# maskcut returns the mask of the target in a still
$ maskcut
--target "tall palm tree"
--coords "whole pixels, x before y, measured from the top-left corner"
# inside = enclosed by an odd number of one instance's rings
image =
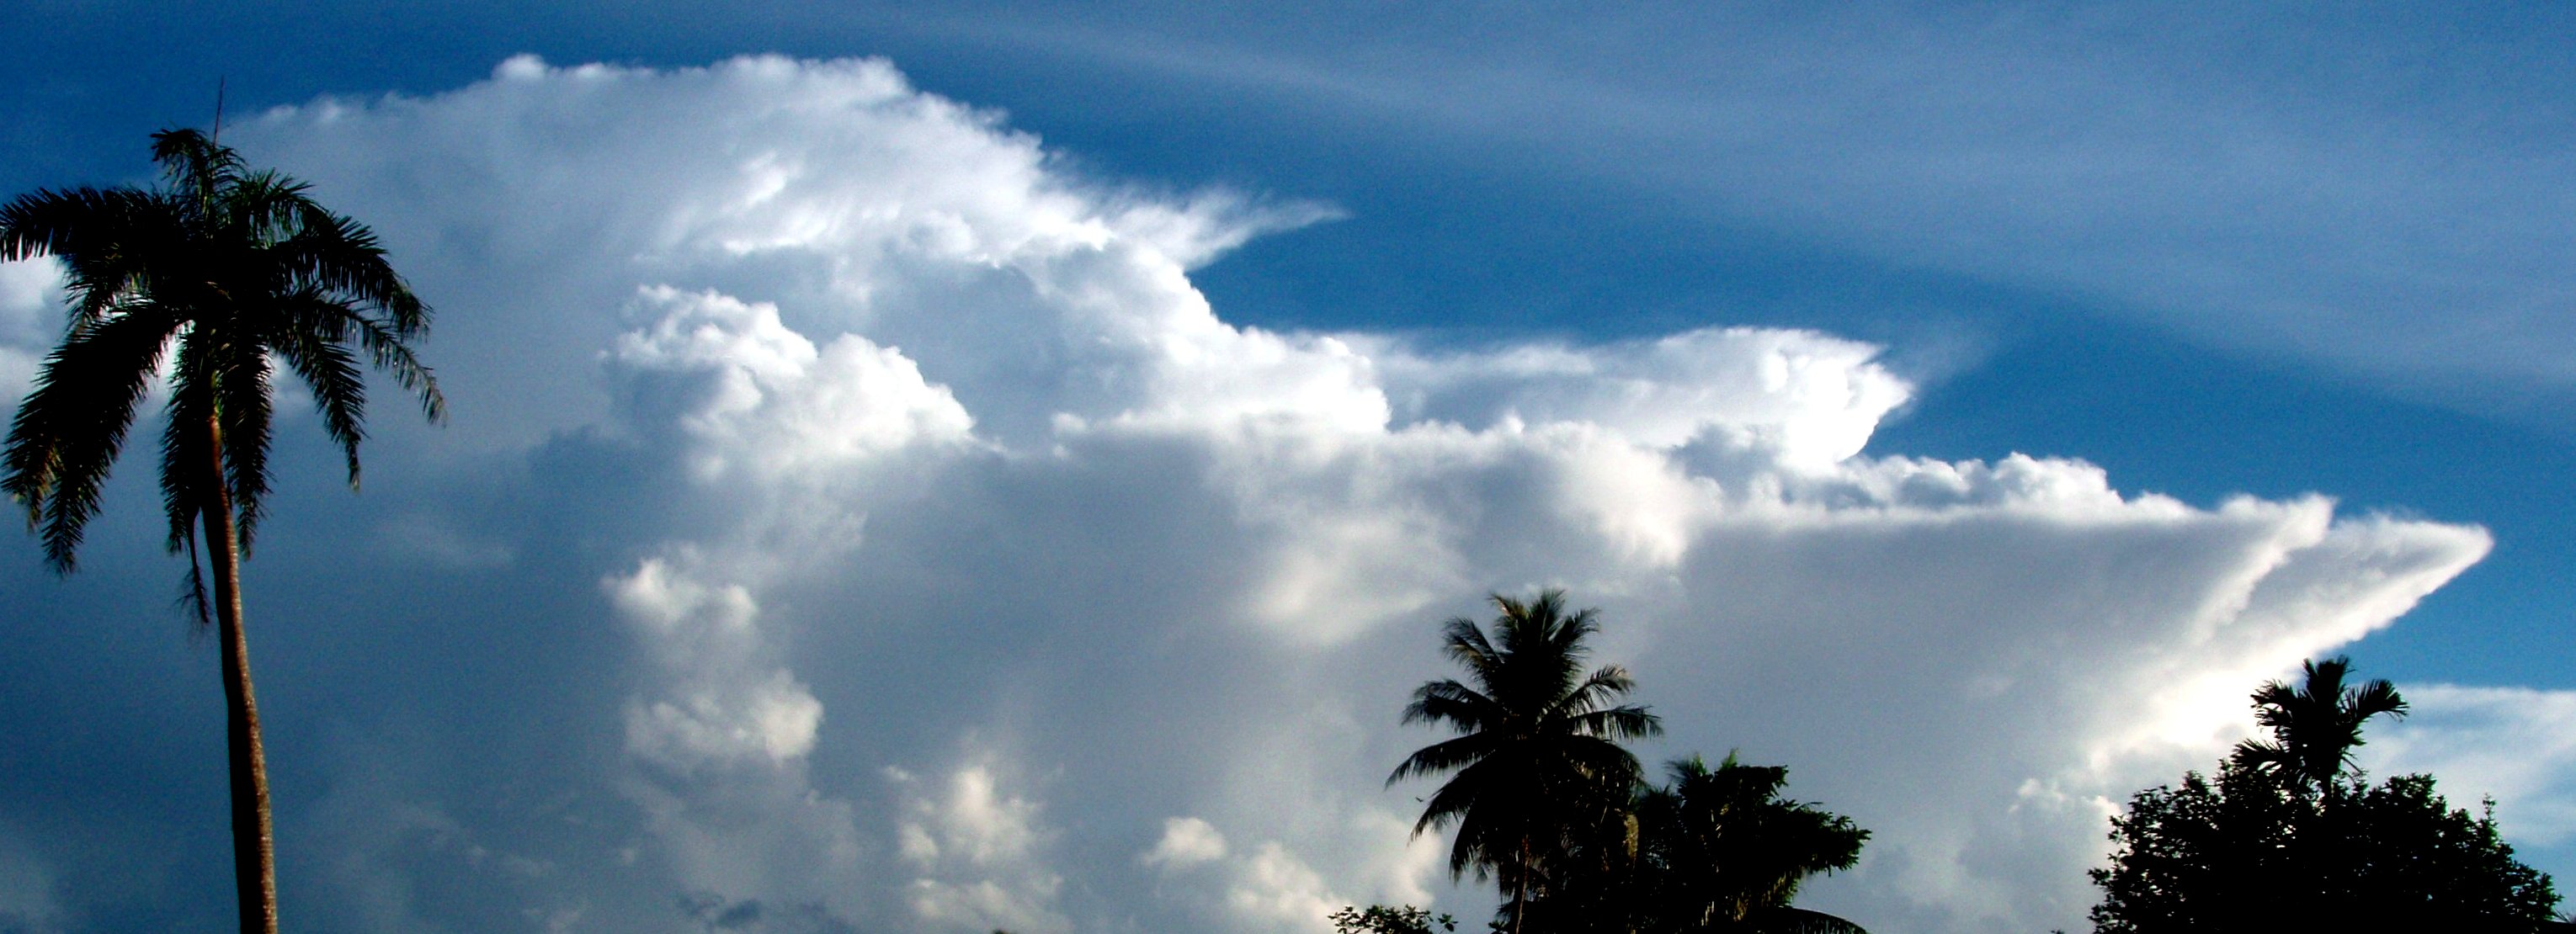
[[[2388,681],[2379,678],[2354,687],[2345,684],[2351,663],[2348,657],[2340,656],[2326,661],[2305,661],[2303,685],[2296,689],[2279,680],[2268,682],[2251,695],[2258,723],[2273,732],[2270,741],[2246,740],[2237,747],[2234,755],[2241,761],[2332,797],[2345,767],[2353,762],[2351,750],[2365,744],[2360,731],[2365,721],[2381,714],[2404,717],[2408,705]]]
[[[441,420],[444,406],[432,375],[409,346],[425,333],[430,313],[392,269],[369,229],[310,200],[303,184],[271,171],[250,171],[236,153],[193,129],[155,133],[153,153],[166,178],[162,188],[39,190],[0,206],[0,260],[55,257],[66,270],[71,301],[69,328],[17,411],[1,458],[0,489],[24,507],[53,567],[67,574],[138,404],[167,363],[168,396],[160,478],[171,550],[189,552],[190,587],[200,622],[217,627],[226,703],[236,881],[242,931],[276,932],[275,880],[267,784],[239,593],[239,560],[247,554],[269,480],[266,456],[271,436],[271,378],[281,363],[310,388],[326,432],[345,452],[350,486],[357,487],[365,392],[360,355],[417,395],[429,420]]]
[[[1528,603],[1497,594],[1490,597],[1498,612],[1491,637],[1472,620],[1461,616],[1445,623],[1444,652],[1467,670],[1469,682],[1447,679],[1427,682],[1415,691],[1402,722],[1444,724],[1460,735],[1415,751],[1389,775],[1388,786],[1411,777],[1454,773],[1429,799],[1414,834],[1457,825],[1450,866],[1454,879],[1473,869],[1479,878],[1493,873],[1508,894],[1512,934],[1519,934],[1525,908],[1540,874],[1565,839],[1606,801],[1625,798],[1638,779],[1638,762],[1618,742],[1661,733],[1659,720],[1642,706],[1614,704],[1634,688],[1633,678],[1617,664],[1584,670],[1589,651],[1583,641],[1599,629],[1594,609],[1566,613],[1563,591],[1549,588]]]

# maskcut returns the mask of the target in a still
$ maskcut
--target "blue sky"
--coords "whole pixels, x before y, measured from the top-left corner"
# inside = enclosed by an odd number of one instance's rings
[[[674,3],[608,11],[462,2],[416,11],[343,4],[173,5],[34,1],[0,13],[0,190],[139,179],[150,130],[203,122],[222,78],[238,143],[377,227],[444,317],[427,351],[459,405],[456,425],[429,433],[384,405],[360,498],[322,484],[327,450],[280,435],[285,499],[254,563],[255,641],[278,749],[289,908],[346,929],[696,929],[681,905],[746,905],[767,929],[1303,930],[1309,901],[1420,896],[1477,911],[1381,831],[1405,799],[1370,779],[1419,734],[1391,724],[1404,687],[1440,673],[1428,631],[1487,591],[1562,583],[1615,619],[1605,654],[1630,653],[1682,752],[1740,746],[1876,829],[1872,864],[1816,888],[1819,902],[1902,930],[2074,924],[2099,831],[2086,805],[2214,760],[2242,692],[2316,652],[2342,651],[2430,703],[2374,747],[2374,767],[2435,769],[2464,801],[2488,791],[2536,864],[2576,872],[2576,752],[2562,577],[2576,554],[2567,405],[2576,398],[2568,23],[2551,7],[2431,16],[2412,6],[2207,6],[2146,19],[2121,8],[1486,8],[1463,14],[1370,3],[1301,10],[967,4],[849,8]],[[160,712],[212,710],[211,653],[180,634],[144,484],[128,479],[75,579],[43,574],[30,541],[0,543],[0,582],[24,624],[8,727],[42,750],[0,782],[0,915],[42,930],[213,926],[224,890],[183,879],[222,854],[214,735]],[[35,273],[0,287],[0,353],[42,349]],[[1958,766],[1910,801],[1857,749],[1904,744],[1885,769]],[[913,888],[846,894],[831,857]],[[767,746],[692,745],[711,724],[752,723]],[[1916,717],[1885,712],[1909,690],[1964,692]],[[1126,338],[1198,356],[1083,356]],[[859,99],[807,122],[744,115]],[[1776,358],[1816,382],[1752,377]],[[957,658],[938,678],[899,659]],[[1198,763],[1149,780],[1138,761]]]

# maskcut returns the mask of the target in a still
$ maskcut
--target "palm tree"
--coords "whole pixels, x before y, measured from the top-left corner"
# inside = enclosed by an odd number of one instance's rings
[[[24,194],[0,208],[0,260],[56,257],[69,275],[70,321],[64,341],[49,357],[15,417],[4,449],[0,489],[22,504],[56,571],[70,573],[86,522],[98,512],[103,483],[152,380],[167,365],[167,420],[162,439],[161,485],[172,551],[188,550],[190,590],[200,623],[217,626],[226,702],[236,882],[242,931],[276,932],[275,886],[267,782],[242,620],[238,567],[262,513],[271,427],[271,377],[281,364],[301,378],[313,394],[325,431],[345,452],[350,486],[357,486],[365,393],[359,354],[417,395],[429,420],[442,419],[443,402],[430,371],[415,358],[409,342],[425,334],[429,312],[391,268],[369,229],[310,200],[303,184],[271,171],[249,171],[236,153],[192,129],[156,132],[153,153],[167,180],[159,190],[85,188]]]
[[[1561,863],[1550,867],[1526,911],[1534,928],[1561,934],[1864,934],[1862,927],[1838,917],[1790,905],[1807,877],[1852,868],[1869,834],[1844,817],[1809,804],[1780,798],[1787,770],[1781,767],[1744,765],[1731,754],[1714,769],[1697,756],[1668,763],[1670,784],[1656,788],[1640,784],[1622,805],[1577,835]]]
[[[1565,613],[1563,591],[1549,588],[1527,603],[1497,594],[1490,599],[1499,610],[1490,639],[1474,620],[1462,617],[1446,622],[1444,652],[1467,670],[1472,685],[1449,678],[1427,682],[1415,691],[1402,722],[1445,724],[1460,735],[1413,752],[1387,779],[1388,786],[1411,777],[1455,773],[1430,798],[1413,834],[1457,825],[1450,863],[1453,879],[1473,869],[1480,879],[1494,873],[1509,896],[1510,930],[1516,934],[1540,874],[1568,834],[1604,801],[1625,798],[1637,780],[1638,764],[1618,741],[1661,733],[1660,721],[1641,706],[1612,704],[1633,690],[1633,678],[1619,665],[1604,665],[1585,673],[1586,638],[1599,630],[1594,609]]]
[[[1786,782],[1786,767],[1744,765],[1731,753],[1713,770],[1697,756],[1668,763],[1671,785],[1642,793],[1638,808],[1641,842],[1658,884],[1656,931],[1830,932],[1837,934],[1863,931],[1850,921],[1789,905],[1807,876],[1851,869],[1869,835],[1848,818],[1778,796]]]
[[[2312,788],[2331,798],[2345,767],[2353,762],[2351,749],[2365,744],[2360,732],[2364,721],[2381,714],[2404,717],[2408,705],[2388,681],[2379,678],[2354,687],[2343,684],[2350,670],[2350,658],[2341,656],[2321,662],[2303,662],[2304,682],[2298,690],[2279,680],[2268,682],[2251,695],[2259,724],[2271,730],[2274,738],[2268,741],[2247,740],[2239,744],[2234,754],[2243,763],[2280,775],[2299,787]]]

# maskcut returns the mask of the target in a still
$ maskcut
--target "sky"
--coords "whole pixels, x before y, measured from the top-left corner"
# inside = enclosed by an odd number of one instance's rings
[[[0,11],[0,192],[149,182],[148,133],[209,123],[223,87],[223,140],[372,227],[437,317],[423,350],[451,405],[437,428],[379,384],[355,496],[309,411],[290,408],[273,447],[278,487],[244,577],[274,787],[283,912],[290,926],[346,931],[1319,932],[1341,904],[1416,903],[1481,919],[1493,889],[1446,877],[1444,840],[1409,833],[1429,784],[1383,785],[1394,762],[1441,734],[1397,722],[1411,687],[1444,676],[1439,623],[1547,586],[1602,612],[1596,660],[1627,665],[1669,731],[1642,760],[1737,751],[1873,833],[1856,869],[1813,882],[1800,902],[1891,932],[2079,929],[2119,803],[2213,763],[2251,729],[2244,695],[2311,658],[2347,653],[2414,703],[2360,751],[2371,774],[2431,771],[2456,805],[2491,797],[2508,840],[2543,871],[2576,873],[2576,685],[2563,580],[2576,556],[2576,513],[2558,480],[2576,466],[2576,263],[2571,14],[2552,6],[2432,13],[2407,5],[1961,6],[1254,5],[250,3],[23,2]],[[216,653],[184,620],[145,456],[119,470],[73,575],[46,570],[33,536],[0,534],[1,654],[0,931],[222,930],[231,913]],[[0,263],[0,409],[11,409],[61,327],[52,265]]]

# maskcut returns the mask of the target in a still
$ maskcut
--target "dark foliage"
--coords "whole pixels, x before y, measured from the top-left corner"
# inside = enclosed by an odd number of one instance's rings
[[[1404,722],[1442,724],[1458,735],[1413,752],[1388,778],[1389,786],[1411,777],[1450,776],[1428,801],[1414,833],[1456,826],[1450,866],[1453,875],[1498,876],[1517,921],[1517,908],[1533,891],[1572,829],[1589,825],[1625,799],[1637,780],[1637,761],[1618,741],[1661,733],[1660,723],[1643,707],[1616,703],[1633,690],[1633,680],[1620,665],[1586,668],[1588,637],[1598,631],[1594,610],[1566,612],[1563,591],[1547,590],[1528,602],[1496,594],[1491,636],[1472,619],[1456,618],[1445,623],[1444,652],[1469,673],[1468,681],[1445,679],[1423,683],[1404,713]]]
[[[2297,692],[2276,681],[2253,695],[2273,740],[2247,744],[2222,764],[2214,781],[2190,772],[2179,787],[2159,787],[2136,794],[2124,815],[2113,818],[2113,864],[2090,874],[2105,895],[2090,916],[2100,934],[2257,931],[2321,927],[2355,930],[2532,931],[2548,920],[2558,900],[2550,878],[2515,860],[2489,812],[2474,817],[2436,794],[2431,775],[2402,775],[2375,786],[2343,774],[2362,722],[2376,713],[2402,713],[2405,703],[2382,681],[2348,689],[2341,684],[2348,662],[2338,659],[2308,666],[2307,686]]]
[[[2125,815],[2114,818],[2113,840],[2119,844],[2110,867],[2091,872],[2105,899],[2091,911],[2097,932],[2210,932],[2274,930],[2295,922],[2366,930],[2529,931],[2550,917],[2558,899],[2549,877],[2513,859],[2513,848],[2501,839],[2491,815],[2451,808],[2426,775],[2399,775],[2373,788],[2358,780],[2342,780],[2330,808],[2324,798],[2243,762],[2223,764],[2215,784],[2194,772],[2178,787],[2160,787],[2137,794]]]
[[[1454,918],[1446,914],[1434,916],[1428,910],[1409,905],[1398,907],[1373,905],[1364,909],[1348,906],[1327,916],[1337,934],[1431,934],[1454,931],[1457,927]]]
[[[1466,618],[1445,625],[1445,652],[1470,674],[1468,681],[1438,680],[1420,686],[1403,720],[1445,725],[1460,735],[1414,752],[1387,781],[1449,773],[1449,779],[1428,801],[1415,833],[1456,825],[1451,873],[1498,877],[1505,897],[1491,926],[1495,931],[1558,934],[1682,934],[1686,932],[1866,934],[1851,922],[1788,905],[1807,876],[1853,867],[1868,833],[1844,817],[1782,797],[1786,768],[1741,764],[1731,755],[1714,770],[1697,757],[1670,763],[1671,785],[1650,787],[1620,741],[1661,733],[1659,721],[1642,707],[1618,704],[1635,686],[1625,670],[1612,664],[1586,670],[1587,638],[1599,630],[1593,610],[1566,612],[1562,591],[1548,590],[1528,602],[1496,595],[1491,634]],[[1337,911],[1330,919],[1346,934],[1418,934],[1432,921],[1421,909],[1377,907]]]
[[[2380,715],[2404,717],[2408,706],[2390,682],[2382,679],[2349,686],[2344,683],[2352,665],[2348,657],[2303,663],[2303,684],[2295,689],[2281,680],[2268,682],[2251,695],[2258,723],[2273,733],[2273,740],[2246,740],[2235,749],[2236,760],[2279,775],[2319,793],[2333,793],[2336,780],[2352,762],[2352,750],[2366,744],[2360,732],[2367,720]]]
[[[1785,767],[1744,765],[1732,755],[1713,769],[1696,757],[1669,763],[1670,785],[1635,788],[1627,806],[1606,813],[1576,837],[1568,855],[1556,863],[1531,907],[1531,929],[1569,934],[1679,934],[1683,932],[1860,932],[1862,928],[1842,919],[1789,906],[1807,877],[1852,868],[1868,835],[1848,818],[1779,795],[1787,783]]]

